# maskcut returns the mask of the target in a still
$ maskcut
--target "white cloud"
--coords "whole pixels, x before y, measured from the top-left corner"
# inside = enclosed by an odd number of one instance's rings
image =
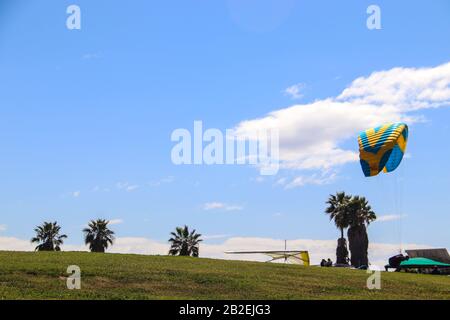
[[[131,185],[126,187],[126,191],[130,192],[135,190],[140,187],[137,185]]]
[[[169,176],[160,180],[162,181],[160,182],[165,183],[170,183],[174,181],[176,179],[172,176]]]
[[[275,185],[284,185],[286,184],[288,179],[286,178],[288,177],[282,177],[278,179],[275,183]]]
[[[265,181],[264,177],[260,176],[257,177],[249,179],[257,183],[261,183]]]
[[[243,207],[238,205],[232,205],[220,202],[209,202],[202,205],[203,209],[207,211],[211,210],[215,210],[220,209],[227,211],[239,211],[243,210]]]
[[[280,217],[284,216],[284,214],[280,212],[277,212],[273,214],[273,217]]]
[[[124,189],[128,184],[128,182],[117,182],[116,185],[117,189]]]
[[[277,184],[284,185],[284,189],[290,189],[307,185],[324,185],[329,184],[335,181],[337,174],[334,172],[329,172],[325,171],[319,174],[317,173],[307,176],[304,175],[296,177],[289,182],[285,179],[278,180]]]
[[[152,187],[156,187],[159,186],[163,184],[167,184],[171,183],[175,181],[175,177],[173,176],[169,176],[155,181],[152,181],[148,184]]]
[[[206,203],[203,205],[203,209],[205,210],[220,209],[224,207],[225,205],[225,204],[218,202],[208,202],[210,203]]]
[[[203,235],[201,238],[204,240],[221,239],[228,238],[231,236],[227,234],[218,234],[216,235]]]
[[[386,222],[398,220],[402,219],[406,217],[406,215],[379,215],[381,216],[377,216],[377,218],[375,222]]]
[[[287,95],[291,97],[293,99],[299,99],[303,97],[304,96],[303,92],[305,88],[305,84],[303,83],[299,83],[289,87],[284,90],[285,95]]]
[[[99,186],[94,186],[96,187],[93,187],[91,191],[94,192],[108,192],[111,190],[108,188],[103,188]]]
[[[139,188],[139,185],[134,185],[127,182],[117,182],[116,185],[117,189],[122,190],[124,190],[128,192],[132,192]]]
[[[72,192],[72,196],[75,198],[78,198],[80,196],[81,192],[82,191],[76,191]]]
[[[167,255],[169,248],[169,244],[156,241],[151,239],[140,237],[124,237],[120,238],[116,238],[114,245],[107,251],[113,253],[124,253],[147,254],[152,254]]]
[[[358,158],[356,136],[363,130],[388,122],[405,121],[411,124],[423,120],[423,116],[416,112],[421,109],[450,106],[450,62],[433,68],[396,68],[386,71],[374,72],[369,76],[356,79],[339,96],[315,101],[307,104],[300,104],[274,111],[261,118],[240,122],[234,129],[236,136],[256,137],[258,132],[265,129],[278,129],[280,136],[280,157],[281,167],[287,169],[316,170],[328,170],[350,162],[356,162]],[[353,147],[344,147],[344,142],[352,142]]]
[[[0,232],[5,231],[6,231],[7,227],[6,225],[2,224],[0,224]]]
[[[243,210],[243,207],[239,205],[227,205],[225,208],[226,211],[239,211]]]
[[[109,225],[115,225],[122,224],[124,222],[123,219],[112,219],[110,220],[109,221]]]
[[[408,111],[446,106],[450,106],[450,63],[448,63],[432,68],[394,68],[390,70],[377,72],[372,73],[369,77],[361,77],[353,81],[350,87],[344,90],[337,100],[344,101],[348,101],[359,104],[386,105],[393,106],[400,111],[406,112]]]
[[[91,60],[100,58],[102,56],[98,53],[85,53],[87,54],[83,54],[82,58],[85,60]]]
[[[25,240],[20,239],[13,237],[0,237],[0,250],[5,251],[33,251],[36,247],[30,243],[32,242]]]

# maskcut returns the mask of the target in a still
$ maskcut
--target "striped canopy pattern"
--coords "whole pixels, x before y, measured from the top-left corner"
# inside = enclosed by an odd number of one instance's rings
[[[361,167],[366,177],[374,176],[378,175],[381,171],[386,172],[392,172],[398,167],[402,160],[405,152],[408,138],[408,126],[403,123],[392,123],[369,129],[361,133],[358,137]]]

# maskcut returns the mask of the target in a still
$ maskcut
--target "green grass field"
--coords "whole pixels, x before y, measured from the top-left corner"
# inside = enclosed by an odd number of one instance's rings
[[[382,290],[367,290],[366,285],[368,274],[364,271],[334,268],[305,267],[290,265],[233,261],[180,257],[152,256],[112,254],[99,254],[79,252],[40,253],[30,252],[0,252],[0,299],[7,299],[450,299],[450,277],[399,273],[382,273]],[[69,265],[77,265],[81,268],[82,290],[67,290],[66,285],[66,270]]]

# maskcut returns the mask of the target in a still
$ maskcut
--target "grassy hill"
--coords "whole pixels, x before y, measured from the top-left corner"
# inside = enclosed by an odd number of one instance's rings
[[[305,267],[290,265],[177,257],[107,254],[98,254],[79,252],[40,253],[30,252],[0,252],[0,299],[450,299],[450,277],[396,273],[382,273],[382,290],[367,290],[366,285],[368,274],[364,271],[333,268]],[[67,290],[66,285],[66,270],[69,265],[79,265],[82,273],[82,290]]]

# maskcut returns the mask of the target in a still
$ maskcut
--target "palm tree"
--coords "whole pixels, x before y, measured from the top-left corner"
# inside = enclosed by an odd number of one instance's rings
[[[172,237],[169,240],[171,247],[169,251],[169,255],[189,256],[198,257],[199,255],[199,244],[202,240],[201,238],[201,234],[196,233],[195,229],[189,232],[188,226],[185,225],[184,227],[176,227],[175,232],[171,232]]]
[[[329,205],[324,212],[330,216],[330,220],[334,220],[335,225],[341,231],[341,237],[337,240],[336,258],[337,256],[336,264],[348,264],[348,255],[347,242],[344,236],[344,230],[349,227],[349,220],[348,205],[351,200],[351,196],[345,194],[345,192],[339,192],[335,195],[331,195],[326,203]]]
[[[60,251],[61,249],[60,247],[63,243],[63,239],[67,238],[67,235],[63,234],[59,234],[61,227],[56,222],[44,222],[41,226],[37,226],[34,230],[36,232],[36,236],[31,239],[31,243],[39,243],[34,250],[38,251]]]
[[[355,196],[351,200],[348,206],[349,210],[349,228],[347,233],[349,241],[349,246],[351,253],[351,264],[356,267],[365,266],[369,266],[368,255],[368,250],[369,242],[367,232],[367,228],[371,222],[375,221],[377,217],[368,202],[364,197]]]
[[[85,236],[85,244],[88,245],[91,252],[95,252],[104,253],[108,246],[113,244],[114,240],[114,232],[108,228],[109,221],[102,219],[95,220],[91,220],[89,223],[87,228],[83,229]]]

